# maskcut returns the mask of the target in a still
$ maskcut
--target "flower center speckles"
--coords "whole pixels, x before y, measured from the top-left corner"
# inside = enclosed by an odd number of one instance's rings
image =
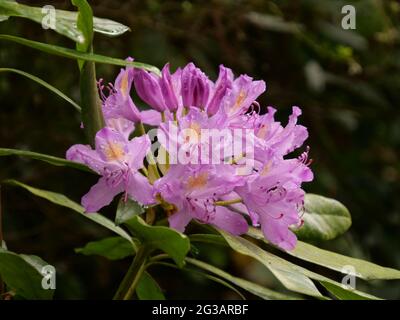
[[[191,121],[189,128],[193,130],[197,133],[198,136],[200,136],[201,132],[201,128],[200,124],[194,121],[192,123]]]
[[[261,139],[265,139],[266,135],[267,135],[268,129],[267,125],[263,124],[264,125],[261,125],[259,130],[256,135],[257,135],[257,137]]]
[[[265,165],[259,174],[261,175],[259,176],[266,176],[270,170],[271,166],[271,161],[270,161],[266,164]]]
[[[189,190],[200,189],[206,187],[208,179],[208,174],[207,172],[203,172],[195,176],[192,176],[188,178],[186,188]]]
[[[119,185],[122,181],[126,181],[127,177],[127,171],[125,170],[120,169],[118,170],[112,170],[108,168],[104,168],[104,176],[108,185],[111,187]]]
[[[266,194],[266,199],[265,197],[266,202],[277,202],[285,198],[287,193],[287,189],[281,186],[275,186],[271,188],[268,188],[264,186],[259,187],[260,191]]]
[[[203,223],[209,223],[213,220],[215,219],[216,211],[216,207],[215,203],[217,199],[214,197],[209,197],[204,199],[200,199],[188,197],[185,198],[188,202],[191,208],[190,207],[191,210],[199,221]]]
[[[120,90],[123,96],[126,97],[128,94],[128,73],[126,72],[123,76],[121,82]]]
[[[116,160],[116,161],[120,160],[125,156],[125,152],[123,148],[124,147],[117,143],[110,143],[107,145],[105,145],[103,150],[106,157],[108,161],[111,161]]]
[[[234,112],[238,110],[238,109],[241,105],[247,96],[246,92],[243,90],[241,90],[237,98],[236,99],[235,103],[232,109],[232,112]]]

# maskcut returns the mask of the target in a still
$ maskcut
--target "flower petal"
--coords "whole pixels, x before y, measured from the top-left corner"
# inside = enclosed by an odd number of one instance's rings
[[[191,216],[187,214],[185,210],[179,210],[179,211],[173,214],[168,218],[169,224],[170,227],[180,232],[184,232],[186,227],[192,219],[192,217]]]
[[[246,233],[248,230],[248,224],[244,217],[241,215],[228,209],[228,208],[221,206],[217,206],[216,210],[216,214],[214,219],[210,221],[211,223],[219,228],[229,232],[234,235],[240,235]]]
[[[66,159],[72,161],[81,163],[86,165],[100,175],[106,164],[96,151],[91,149],[92,148],[88,145],[77,144],[72,146],[68,149],[66,155]]]
[[[119,132],[108,127],[106,127],[97,132],[95,139],[96,150],[100,155],[103,160],[108,162],[115,161],[125,161],[128,152],[127,145],[128,140]]]
[[[82,205],[85,209],[86,212],[95,212],[102,208],[110,203],[117,194],[123,191],[123,185],[119,184],[115,186],[109,186],[107,183],[106,178],[102,177],[96,184],[92,186],[88,193],[82,198]]]
[[[265,216],[261,218],[261,227],[263,232],[266,239],[275,245],[285,250],[291,250],[295,248],[297,242],[297,238],[295,234],[290,230],[288,225],[286,224],[284,220],[270,218]]]
[[[146,177],[141,174],[137,172],[132,174],[129,179],[129,183],[126,190],[131,197],[136,201],[144,205],[149,205],[155,203],[154,192],[154,188],[149,182]]]
[[[141,111],[141,119],[144,124],[147,124],[153,126],[158,126],[161,122],[161,113],[155,110],[143,110],[145,111]]]
[[[136,170],[143,167],[143,161],[150,149],[151,143],[150,139],[149,139],[148,135],[144,135],[142,136],[133,138],[128,144],[128,150],[130,159],[129,164],[131,169]]]

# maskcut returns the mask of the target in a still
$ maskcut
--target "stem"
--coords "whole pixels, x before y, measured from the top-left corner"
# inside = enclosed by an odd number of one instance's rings
[[[138,123],[139,127],[139,131],[141,135],[145,135],[146,133],[146,131],[142,122],[140,122]]]
[[[102,111],[101,101],[99,96],[98,91],[96,80],[96,76],[95,65],[93,62],[85,62],[81,70],[80,83],[81,102],[82,108],[82,118],[85,132],[90,144],[94,147],[94,142],[95,136],[98,131],[103,128],[105,124],[103,116]]]
[[[217,201],[213,204],[217,205],[222,206],[227,206],[232,204],[241,203],[242,201],[241,197],[236,199],[229,200],[223,201]]]
[[[0,187],[0,248],[4,247],[3,246],[3,238],[2,221],[2,209],[1,192],[1,184]],[[4,283],[0,275],[0,294],[1,296],[4,292],[5,288]]]
[[[121,283],[113,299],[116,300],[130,300],[134,293],[138,283],[142,275],[146,268],[147,259],[149,252],[147,247],[141,246],[138,250],[132,263],[129,269]]]
[[[156,216],[156,215],[155,211],[153,207],[146,209],[146,214],[145,219],[147,224],[152,225],[154,223]]]

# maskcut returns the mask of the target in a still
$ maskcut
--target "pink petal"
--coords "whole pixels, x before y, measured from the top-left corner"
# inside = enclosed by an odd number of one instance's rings
[[[151,143],[149,138],[146,134],[142,136],[133,138],[128,144],[129,155],[130,159],[130,167],[134,170],[138,170],[138,169],[143,167],[143,161],[146,155],[149,151],[151,146]]]
[[[137,172],[130,176],[129,184],[126,190],[131,197],[136,201],[144,205],[149,205],[155,203],[154,192],[154,188],[149,182],[146,177],[141,174]]]
[[[185,210],[179,210],[179,211],[175,213],[168,218],[169,224],[170,227],[178,231],[183,232],[184,232],[186,227],[192,219],[192,217],[191,216],[187,214]]]
[[[243,216],[226,208],[227,207],[218,206],[216,209],[216,213],[215,218],[210,222],[214,225],[221,229],[229,232],[234,235],[240,235],[246,233],[248,230],[248,224]]]
[[[106,163],[100,157],[96,151],[91,149],[92,148],[88,145],[77,144],[69,148],[66,154],[66,159],[72,161],[85,164],[100,175]]]
[[[141,118],[143,123],[146,124],[153,126],[158,126],[161,122],[161,113],[155,110],[144,110],[146,111],[141,111]]]
[[[123,191],[122,183],[115,186],[109,186],[106,182],[106,178],[102,177],[96,184],[92,186],[88,193],[82,198],[82,205],[85,209],[86,212],[95,212],[102,208],[110,203],[117,194]]]

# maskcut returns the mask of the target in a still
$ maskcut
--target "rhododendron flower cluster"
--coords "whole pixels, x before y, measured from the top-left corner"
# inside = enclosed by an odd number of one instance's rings
[[[293,151],[302,146],[308,135],[307,129],[296,122],[302,111],[297,107],[293,107],[288,123],[284,126],[274,119],[276,109],[269,107],[263,110],[255,100],[266,90],[265,81],[256,81],[245,74],[235,78],[232,71],[221,65],[218,78],[214,83],[191,62],[183,68],[171,73],[167,63],[160,75],[143,70],[130,67],[121,70],[114,84],[107,85],[109,92],[104,94],[105,86],[100,81],[103,103],[102,107],[106,126],[97,133],[94,149],[87,145],[74,145],[67,151],[67,159],[85,164],[101,176],[99,180],[82,199],[82,204],[87,212],[94,212],[109,204],[117,194],[122,193],[125,200],[129,197],[145,206],[161,204],[169,206],[168,219],[170,226],[182,232],[192,220],[212,225],[235,235],[245,234],[250,225],[260,227],[268,241],[286,250],[294,249],[296,242],[296,237],[292,230],[301,226],[301,214],[305,195],[301,183],[313,180],[313,174],[309,167],[308,149],[298,157],[289,157]],[[130,96],[132,89],[151,110],[140,111]],[[154,130],[145,132],[144,124]],[[152,141],[157,150],[157,155],[151,145]]]

